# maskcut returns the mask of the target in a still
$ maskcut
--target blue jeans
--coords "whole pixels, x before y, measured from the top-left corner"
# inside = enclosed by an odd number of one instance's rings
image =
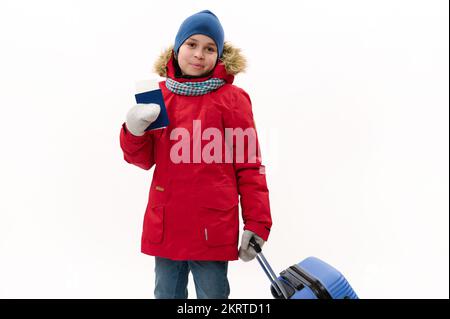
[[[187,289],[189,272],[192,271],[197,297],[199,299],[228,299],[230,289],[227,275],[228,261],[176,261],[159,257],[155,257],[155,288],[154,293],[156,299],[188,299],[188,291]]]

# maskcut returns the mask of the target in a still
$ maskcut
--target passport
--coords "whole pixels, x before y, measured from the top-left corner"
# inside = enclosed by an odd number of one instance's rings
[[[165,128],[169,125],[169,121],[165,104],[162,92],[159,86],[159,81],[155,79],[156,80],[144,80],[136,82],[136,90],[135,99],[138,104],[144,104],[155,103],[159,105],[161,110],[156,120],[147,127],[145,131]]]

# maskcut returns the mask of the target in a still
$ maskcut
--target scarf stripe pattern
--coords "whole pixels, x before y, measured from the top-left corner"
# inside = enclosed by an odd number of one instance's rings
[[[165,84],[168,89],[175,94],[191,96],[197,96],[206,94],[223,86],[226,82],[225,80],[217,78],[212,78],[202,82],[178,82],[170,78],[167,78]]]

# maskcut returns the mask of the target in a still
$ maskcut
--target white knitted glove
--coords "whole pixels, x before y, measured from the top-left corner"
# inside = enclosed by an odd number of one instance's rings
[[[262,248],[265,242],[264,240],[253,232],[248,230],[245,230],[242,236],[241,245],[239,249],[239,256],[243,261],[247,262],[255,258],[257,254],[257,253],[249,244],[251,238],[253,237],[258,244]]]
[[[132,107],[128,112],[126,118],[126,126],[128,130],[132,135],[139,136],[143,136],[147,127],[156,120],[160,112],[160,105],[153,103],[148,104],[137,104]]]

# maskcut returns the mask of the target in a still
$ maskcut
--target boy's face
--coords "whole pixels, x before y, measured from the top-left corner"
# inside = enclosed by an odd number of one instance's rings
[[[200,34],[195,34],[188,38],[180,47],[178,53],[177,60],[183,75],[198,76],[208,73],[213,69],[216,63],[218,55],[217,45],[216,47],[214,40],[207,36]]]

